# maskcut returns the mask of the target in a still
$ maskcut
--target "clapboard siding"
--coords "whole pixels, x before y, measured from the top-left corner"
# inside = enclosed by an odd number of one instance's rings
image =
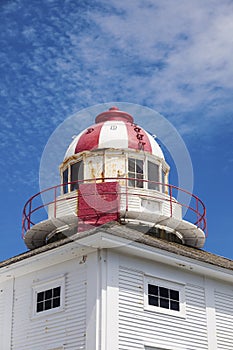
[[[77,214],[78,200],[78,196],[77,191],[73,191],[73,192],[62,195],[58,197],[57,198],[56,204],[50,204],[48,207],[48,217],[51,218],[55,217],[57,218],[72,214],[76,215]]]
[[[21,277],[18,281],[15,293],[15,298],[13,316],[13,327],[12,350],[45,350],[63,346],[65,350],[85,349],[86,318],[86,266],[73,262],[76,267],[72,266],[70,262],[67,266],[67,273],[65,273],[65,309],[43,317],[43,313],[34,319],[32,316],[32,275]],[[60,266],[54,269],[58,275],[65,270],[59,271]],[[43,273],[46,275],[46,271]]]
[[[205,295],[203,287],[189,284],[187,284],[185,290],[186,312],[186,317],[184,318],[144,310],[144,276],[142,272],[128,269],[124,267],[120,267],[119,276],[119,350],[144,349],[145,342],[169,347],[174,346],[179,349],[200,350],[208,349],[207,340],[207,327],[205,305]]]
[[[218,350],[233,350],[233,292],[228,294],[217,291],[215,291],[215,295],[216,317],[216,334],[217,338]]]

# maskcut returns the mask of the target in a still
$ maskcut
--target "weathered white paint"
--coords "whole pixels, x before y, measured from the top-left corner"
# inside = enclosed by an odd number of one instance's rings
[[[55,267],[48,267],[46,270],[42,269],[16,279],[15,283],[14,308],[12,322],[12,350],[36,350],[47,349],[65,346],[65,349],[74,349],[74,344],[77,349],[81,349],[85,348],[86,319],[86,269],[85,264],[81,264],[77,261],[70,263],[66,263],[60,264]],[[52,280],[62,273],[65,275],[65,306],[63,311],[53,312],[50,315],[42,312],[35,319],[33,311],[33,286],[44,281]]]
[[[122,121],[106,121],[103,125],[100,132],[99,139],[99,143],[98,148],[128,148],[128,135],[127,128],[126,124]]]
[[[74,137],[73,141],[72,141],[67,150],[64,157],[64,160],[74,155],[75,153],[75,149],[78,142],[80,138],[86,131],[86,129],[81,132],[81,133]]]

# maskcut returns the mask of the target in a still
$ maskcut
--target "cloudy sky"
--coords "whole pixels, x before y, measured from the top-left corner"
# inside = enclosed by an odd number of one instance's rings
[[[154,109],[168,119],[183,137],[191,156],[194,172],[194,191],[206,203],[209,235],[204,249],[233,259],[233,231],[232,226],[233,204],[233,187],[232,183],[233,165],[233,37],[233,2],[229,0],[143,0],[88,0],[0,0],[0,113],[1,175],[0,179],[1,193],[1,233],[0,261],[27,250],[21,238],[21,215],[23,206],[27,199],[39,190],[39,169],[41,156],[51,134],[65,119],[84,108],[111,101],[134,103]],[[73,125],[75,135],[80,125]]]

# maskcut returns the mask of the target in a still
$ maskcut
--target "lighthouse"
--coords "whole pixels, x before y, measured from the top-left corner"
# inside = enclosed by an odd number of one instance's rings
[[[169,172],[170,168],[159,145],[151,134],[135,123],[133,116],[112,106],[109,110],[103,112],[96,116],[95,123],[84,130],[72,141],[65,154],[64,160],[60,166],[61,185],[44,190],[52,199],[36,208],[34,202],[40,194],[32,197],[27,203],[24,209],[23,226],[23,237],[28,248],[32,249],[61,238],[113,221],[141,228],[145,232],[149,231],[162,238],[199,248],[203,247],[205,241],[206,219],[205,207],[202,201],[196,196],[174,185],[169,184]],[[48,218],[35,224],[33,216],[44,207],[48,212]],[[189,197],[190,206],[178,201],[177,197],[180,192]],[[184,210],[191,214],[191,221],[184,219],[183,214]]]
[[[59,168],[60,182],[33,195],[26,203],[23,209],[22,234],[28,251],[0,263],[0,350],[207,350],[233,350],[233,261],[213,254],[204,250],[207,229],[205,205],[198,196],[169,182],[170,167],[156,137],[142,125],[138,125],[136,117],[112,105],[110,109],[93,116],[93,124],[74,137],[61,159]]]

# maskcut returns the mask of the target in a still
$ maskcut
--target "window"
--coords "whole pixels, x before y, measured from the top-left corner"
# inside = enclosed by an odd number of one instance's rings
[[[73,182],[79,180],[83,180],[83,161],[79,161],[71,165],[71,182]],[[73,183],[71,183],[71,191],[78,189],[79,185],[79,183],[77,182]]]
[[[62,183],[64,184],[63,189],[63,194],[70,192],[68,191],[73,191],[79,188],[79,184],[77,180],[83,180],[84,176],[84,172],[83,161],[79,161],[77,162],[72,164],[67,168],[63,171],[62,176]],[[71,184],[67,184],[70,182],[71,182]]]
[[[144,295],[145,309],[147,310],[174,315],[182,317],[185,316],[185,285],[168,281],[151,277],[145,277],[145,286]]]
[[[64,184],[63,189],[63,193],[67,193],[68,191],[68,185],[67,183],[69,182],[68,177],[68,168],[64,170],[62,176],[62,183]]]
[[[64,297],[65,277],[61,276],[54,279],[48,281],[44,281],[38,282],[32,286],[33,292],[33,313],[32,317],[37,317],[64,310]]]
[[[162,184],[163,182],[162,191],[164,193],[168,193],[168,188],[169,187],[165,186],[166,182],[166,174],[164,170],[162,170]]]
[[[47,310],[55,308],[60,307],[61,303],[61,286],[54,288],[43,291],[37,293],[37,305],[36,310],[37,312],[41,312]]]
[[[156,164],[149,161],[148,162],[148,181],[149,179],[148,185],[148,189],[159,190],[159,185],[155,182],[159,182],[159,166]]]
[[[171,289],[170,289],[156,285],[148,284],[148,304],[154,306],[172,310],[178,311],[180,310],[179,299],[179,291]]]
[[[129,181],[129,186],[143,188],[143,161],[138,159],[130,158],[128,160],[128,177],[130,178]]]

